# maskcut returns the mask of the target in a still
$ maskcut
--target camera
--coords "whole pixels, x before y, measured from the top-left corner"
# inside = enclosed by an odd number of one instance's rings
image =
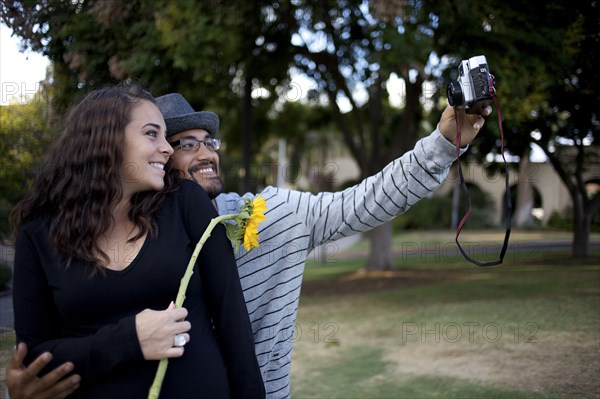
[[[447,95],[449,104],[453,107],[458,108],[464,108],[467,113],[481,113],[482,109],[487,106],[495,93],[494,76],[490,74],[487,62],[486,57],[482,55],[478,55],[462,61],[458,68],[459,75],[458,80],[450,82],[447,88]]]

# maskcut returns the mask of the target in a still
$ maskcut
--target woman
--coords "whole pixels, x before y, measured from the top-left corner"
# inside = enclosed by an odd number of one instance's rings
[[[148,93],[134,86],[101,89],[91,92],[71,111],[63,134],[50,150],[29,194],[13,211],[13,221],[17,232],[13,292],[17,340],[29,346],[26,364],[47,350],[54,355],[46,370],[70,360],[74,366],[73,373],[81,375],[81,387],[71,396],[78,398],[145,398],[153,380],[159,359],[171,358],[161,393],[162,398],[191,398],[264,397],[264,389],[254,350],[252,334],[232,251],[222,225],[218,227],[204,246],[187,292],[185,308],[176,308],[173,304],[181,278],[196,243],[212,218],[218,215],[200,186],[188,181],[177,181],[164,169],[173,150],[166,140],[164,119]]]

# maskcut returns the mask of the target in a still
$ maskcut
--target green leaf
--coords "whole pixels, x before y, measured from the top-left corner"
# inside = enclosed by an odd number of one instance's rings
[[[228,238],[231,242],[235,244],[238,240],[237,233],[237,226],[231,223],[224,223],[224,224],[226,228],[226,233]]]

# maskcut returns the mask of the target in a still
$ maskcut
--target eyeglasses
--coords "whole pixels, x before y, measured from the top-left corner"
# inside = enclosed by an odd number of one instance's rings
[[[199,140],[191,137],[185,137],[170,143],[173,148],[180,145],[180,149],[184,151],[196,152],[199,150],[202,143],[211,151],[216,151],[220,149],[222,140],[210,137],[203,140]]]

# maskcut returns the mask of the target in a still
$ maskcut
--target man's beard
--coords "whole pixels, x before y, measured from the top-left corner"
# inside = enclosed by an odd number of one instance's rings
[[[214,199],[223,192],[223,183],[219,176],[214,177],[207,181],[205,180],[203,185],[202,182],[198,182],[203,188],[206,192],[211,200]]]
[[[188,173],[192,180],[201,186],[205,191],[208,195],[211,200],[215,198],[223,192],[223,183],[217,171],[217,175],[202,179],[198,179],[196,174],[194,172],[206,166],[205,164],[192,166],[188,169]]]

